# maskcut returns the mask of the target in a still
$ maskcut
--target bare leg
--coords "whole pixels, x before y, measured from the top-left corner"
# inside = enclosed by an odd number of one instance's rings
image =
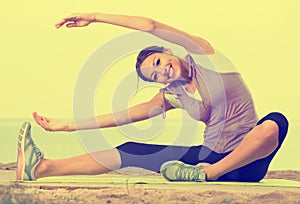
[[[274,121],[266,120],[261,124],[253,128],[244,138],[238,147],[228,155],[224,158],[218,162],[211,165],[203,168],[206,174],[208,179],[212,180],[216,180],[221,176],[233,170],[248,164],[259,159],[266,157],[272,153],[276,149],[278,145],[278,132],[279,130],[277,125]]]
[[[113,170],[120,169],[121,161],[119,153],[117,149],[108,150],[100,151],[71,158],[64,159],[54,160],[43,159],[35,171],[36,178],[46,177],[53,176],[76,175],[92,175],[105,173]]]

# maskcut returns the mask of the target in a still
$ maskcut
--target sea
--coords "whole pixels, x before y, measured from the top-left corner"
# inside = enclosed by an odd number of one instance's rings
[[[79,133],[80,132],[47,132],[40,127],[31,119],[0,119],[0,163],[10,163],[16,161],[17,153],[17,136],[20,128],[23,122],[28,120],[32,125],[32,136],[35,142],[44,154],[46,158],[53,159],[58,159],[76,156],[78,155],[85,154],[91,150],[86,145]],[[281,148],[270,165],[269,170],[300,170],[300,119],[290,121],[290,126],[288,134]],[[122,131],[111,128],[105,134],[114,136],[103,136],[108,138],[112,147],[123,143],[127,141],[137,141],[134,137],[131,138],[125,137]],[[169,135],[176,134],[176,130],[178,133],[178,124],[174,121],[168,124],[169,127],[164,131]],[[100,143],[102,142],[93,142],[93,151],[102,150]],[[152,139],[151,143],[161,143],[166,144],[168,141],[161,139]],[[195,144],[201,143],[201,139],[195,139]],[[164,137],[163,133],[160,137]],[[180,142],[176,144],[179,145]],[[107,144],[105,148],[107,149]]]

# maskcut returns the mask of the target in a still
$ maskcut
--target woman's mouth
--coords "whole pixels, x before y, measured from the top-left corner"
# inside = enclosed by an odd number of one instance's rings
[[[168,71],[168,78],[173,78],[175,73],[175,71],[173,67],[172,68],[172,64],[171,64]]]

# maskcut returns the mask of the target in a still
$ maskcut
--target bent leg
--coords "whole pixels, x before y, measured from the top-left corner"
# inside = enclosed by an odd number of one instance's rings
[[[65,159],[51,160],[46,159],[42,159],[38,167],[36,168],[35,173],[36,178],[46,177],[53,176],[78,175],[93,175],[105,173],[114,170],[119,169],[121,164],[119,152],[115,148],[110,150],[99,151],[92,153],[83,155]]]
[[[252,181],[257,181],[263,178],[266,172],[271,161],[276,153],[280,147],[286,135],[288,127],[288,123],[286,119],[282,114],[276,113],[271,113],[258,122],[258,125],[255,127],[247,134],[238,147],[220,161],[213,164],[204,168],[204,172],[205,171],[209,180],[217,180],[220,176],[220,180]],[[253,175],[260,171],[262,175]]]
[[[168,161],[174,160],[178,160],[190,164],[195,165],[199,163],[199,162],[214,163],[218,161],[225,156],[217,153],[202,145],[189,147],[187,146],[161,145],[147,144],[132,142],[128,142],[124,144],[117,147],[120,153],[122,163],[121,168],[125,167],[132,166],[143,168],[155,172],[159,172],[162,164]]]

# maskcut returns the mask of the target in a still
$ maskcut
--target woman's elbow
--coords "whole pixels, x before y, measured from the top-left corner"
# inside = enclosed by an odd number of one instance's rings
[[[205,53],[208,55],[213,55],[215,52],[215,48],[214,50],[213,46],[211,46],[207,41],[207,45],[205,47]]]
[[[150,29],[148,30],[154,31],[158,29],[159,27],[158,23],[159,24],[160,23],[152,19],[147,19],[149,20],[148,25],[149,23],[149,27]]]
[[[145,31],[149,31],[147,32],[155,30],[157,27],[157,21],[154,20],[149,18],[143,18],[143,21],[140,22],[143,22],[141,26],[140,25],[140,30]]]
[[[129,123],[129,118],[128,116],[127,118],[125,114],[116,113],[118,114],[114,114],[113,118],[114,120],[115,126],[121,126]]]

